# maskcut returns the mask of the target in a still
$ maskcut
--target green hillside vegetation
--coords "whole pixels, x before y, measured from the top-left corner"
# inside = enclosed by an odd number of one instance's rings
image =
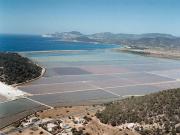
[[[0,81],[5,82],[7,84],[13,84],[25,82],[29,80],[33,79],[41,75],[42,68],[33,63],[32,61],[27,58],[23,57],[16,53],[5,53],[1,52],[0,55]]]
[[[140,97],[133,97],[125,99],[122,100],[114,103],[111,103],[107,104],[105,109],[101,112],[97,112],[96,116],[100,119],[101,122],[107,124],[111,124],[112,126],[116,126],[127,123],[137,123],[142,126],[140,126],[135,128],[140,134],[149,135],[155,134],[159,135],[169,134],[176,135],[176,133],[180,133],[180,89],[171,89],[173,90],[168,90],[157,93],[144,96]],[[159,126],[151,126],[153,127],[148,129],[142,128],[146,125],[154,125],[155,123]]]

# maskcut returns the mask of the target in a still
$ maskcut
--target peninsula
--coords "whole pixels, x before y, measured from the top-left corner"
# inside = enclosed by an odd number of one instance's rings
[[[23,83],[39,77],[41,74],[43,70],[43,68],[32,62],[30,59],[23,57],[20,55],[16,53],[2,52],[0,54],[0,81],[5,83],[9,85],[14,85],[19,83]]]

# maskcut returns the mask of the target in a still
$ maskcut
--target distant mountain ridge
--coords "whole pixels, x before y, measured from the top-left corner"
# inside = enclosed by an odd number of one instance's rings
[[[42,35],[45,37],[51,37],[56,38],[60,40],[67,41],[88,42],[102,43],[113,44],[117,44],[136,47],[147,48],[157,48],[180,49],[180,37],[177,37],[170,34],[158,33],[154,33],[136,34],[125,34],[121,33],[115,34],[110,32],[106,32],[98,33],[87,35],[81,33],[77,31],[73,31],[69,32],[60,32],[62,33],[57,32],[55,33]]]

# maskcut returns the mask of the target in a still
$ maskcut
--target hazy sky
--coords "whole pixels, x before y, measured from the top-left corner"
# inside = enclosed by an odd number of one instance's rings
[[[70,31],[74,30],[79,31],[86,33],[104,32],[106,31],[116,33],[151,33],[149,32],[168,33],[178,35],[180,36],[180,0],[0,0],[0,33],[10,33],[41,34],[51,32],[55,32]]]

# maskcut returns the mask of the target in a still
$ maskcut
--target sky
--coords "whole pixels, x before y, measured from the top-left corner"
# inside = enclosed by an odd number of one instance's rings
[[[134,33],[138,34],[143,33],[167,33],[180,36],[180,0],[0,0],[0,33],[30,34],[42,34],[55,32],[74,31],[79,31],[86,34],[101,32],[124,33]]]

